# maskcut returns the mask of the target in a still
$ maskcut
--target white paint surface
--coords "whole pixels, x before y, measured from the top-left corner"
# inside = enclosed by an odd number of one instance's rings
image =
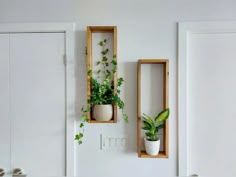
[[[66,172],[66,152],[65,145],[66,135],[65,98],[65,68],[63,59],[65,52],[65,42],[64,33],[20,33],[16,34],[9,34],[1,35],[1,67],[6,69],[1,69],[1,79],[1,83],[6,83],[1,86],[2,99],[5,103],[5,109],[0,111],[2,115],[0,125],[4,127],[1,130],[1,154],[1,164],[9,175],[14,168],[21,168],[25,170],[22,172],[32,176],[40,176],[43,170],[45,176],[65,176]]]
[[[163,111],[163,70],[163,64],[142,64],[141,67],[141,114],[145,113],[153,118],[155,118],[159,112]],[[163,129],[161,129],[158,133],[161,141],[160,144],[160,149],[162,152],[163,148]],[[141,138],[142,144],[142,150],[145,150],[144,145],[145,130],[144,132],[142,129],[142,134]]]
[[[234,140],[234,135],[236,132],[234,128],[235,104],[235,85],[234,81],[235,71],[234,67],[235,63],[235,49],[236,39],[235,22],[200,22],[196,23],[181,23],[179,30],[179,67],[179,76],[180,80],[179,85],[179,142],[179,168],[182,175],[198,174],[201,176],[235,176],[236,172],[233,166],[235,159],[234,151],[236,144]]]
[[[112,65],[109,63],[112,61],[114,53],[113,52],[113,34],[111,33],[92,33],[92,67],[91,65],[93,72],[95,78],[98,78],[96,77],[99,70],[101,71],[99,75],[100,77],[99,79],[97,79],[101,82],[103,81],[104,77],[101,77],[102,76],[104,76],[104,68],[101,64],[97,65],[98,60],[99,61],[102,61],[102,53],[101,55],[102,50],[108,49],[109,51],[106,56],[107,56],[109,64],[109,65],[107,68],[112,71]],[[105,40],[106,38],[106,43],[104,47],[101,47],[99,44],[100,42]]]
[[[9,39],[9,35],[7,34],[0,34],[0,82],[1,80],[0,88],[1,92],[0,93],[0,119],[1,117],[0,128],[1,131],[0,136],[0,160],[1,168],[5,169],[5,171],[9,170],[10,158],[10,134],[9,109],[9,94],[10,96],[9,89]]]
[[[236,164],[236,157],[235,153],[236,145],[236,141],[234,141],[236,132],[234,121],[236,114],[235,106],[236,90],[235,78],[236,72],[235,67],[236,63],[235,59],[236,55],[236,33],[217,33],[215,34],[193,34],[189,37],[189,41],[188,45],[189,49],[188,78],[188,107],[187,142],[188,140],[187,149],[188,157],[187,161],[188,165],[188,173],[191,174],[196,173],[205,176],[236,176],[236,170],[233,164]]]
[[[11,147],[12,163],[12,167],[20,167],[26,170],[27,174],[36,176],[40,174],[42,170],[46,173],[45,175],[50,176],[54,175],[61,176],[65,176],[65,100],[65,71],[63,62],[64,52],[64,33],[36,33],[32,34],[14,34],[10,35],[10,45],[11,55],[10,59],[11,65],[11,76],[10,80],[11,88],[11,112],[12,148]],[[44,148],[46,144],[48,148]],[[45,159],[47,159],[47,163],[45,163]],[[50,126],[55,123],[57,123],[53,126]],[[55,164],[52,166],[49,164]]]
[[[134,176],[138,177],[149,176],[153,176],[153,170],[156,176],[169,177],[177,176],[177,99],[177,83],[177,22],[181,21],[228,20],[232,20],[236,19],[236,10],[235,12],[236,1],[232,0],[217,1],[207,0],[134,0],[130,1],[124,0],[103,0],[97,1],[85,0],[0,0],[0,22],[55,22],[74,21],[77,23],[76,40],[76,82],[77,86],[75,90],[77,102],[76,106],[77,112],[79,118],[81,106],[86,103],[86,72],[84,51],[86,44],[86,37],[85,30],[88,25],[118,25],[118,57],[119,65],[118,76],[123,76],[126,82],[122,88],[122,95],[126,103],[126,110],[130,118],[130,123],[126,125],[122,121],[119,115],[117,124],[113,125],[86,125],[85,139],[83,146],[77,146],[77,163],[76,165],[79,177],[128,176]],[[140,58],[170,58],[170,98],[169,102],[171,111],[171,115],[169,119],[170,127],[170,154],[169,159],[137,159],[136,134],[136,121],[137,117],[136,106],[137,99],[136,98],[136,61]],[[100,132],[108,136],[112,131],[114,137],[126,137],[128,140],[128,145],[125,151],[119,152],[113,152],[101,151],[99,144]],[[71,79],[75,74],[71,73]],[[101,164],[107,164],[106,168]],[[73,109],[74,105],[69,107]]]

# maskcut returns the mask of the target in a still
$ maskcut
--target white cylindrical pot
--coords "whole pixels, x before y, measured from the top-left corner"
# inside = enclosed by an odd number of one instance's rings
[[[145,138],[144,138],[146,153],[149,155],[154,156],[158,155],[160,147],[160,140],[154,141],[150,141]]]
[[[93,118],[94,118],[99,121],[107,121],[112,119],[113,113],[113,108],[112,104],[108,104],[106,105],[94,105],[93,110]]]

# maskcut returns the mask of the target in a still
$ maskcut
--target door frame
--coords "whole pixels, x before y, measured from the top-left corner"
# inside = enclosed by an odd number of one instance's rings
[[[188,79],[188,66],[187,64],[189,59],[188,56],[188,36],[191,34],[199,34],[222,33],[236,33],[236,21],[216,21],[212,22],[182,22],[178,24],[178,176],[185,176],[189,175],[188,172],[187,155],[188,157],[187,150],[187,136],[188,106],[187,100],[188,86],[187,77]]]
[[[5,23],[0,25],[0,34],[3,33],[58,33],[64,33],[65,37],[65,50],[66,58],[65,62],[66,66],[65,65],[66,95],[66,107],[65,111],[66,121],[66,160],[65,164],[66,176],[76,176],[76,170],[75,165],[76,159],[76,145],[74,141],[75,127],[75,119],[76,115],[75,108],[75,56],[74,52],[75,43],[74,39],[75,35],[75,23]]]

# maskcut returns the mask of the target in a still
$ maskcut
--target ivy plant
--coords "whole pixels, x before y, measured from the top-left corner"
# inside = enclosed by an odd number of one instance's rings
[[[91,94],[90,99],[87,100],[87,106],[82,107],[81,110],[82,114],[81,117],[82,121],[79,126],[80,130],[75,136],[75,140],[77,140],[79,144],[82,144],[82,140],[84,135],[84,129],[85,123],[89,121],[88,116],[87,116],[89,111],[90,112],[94,104],[95,105],[108,104],[117,105],[118,108],[122,111],[122,115],[125,122],[128,122],[128,116],[124,111],[125,105],[124,101],[120,98],[121,88],[122,85],[124,81],[125,80],[121,77],[116,79],[117,85],[116,89],[114,86],[114,82],[113,78],[114,75],[117,71],[117,66],[116,55],[113,55],[112,59],[109,59],[108,55],[110,51],[109,50],[106,46],[108,41],[107,39],[103,39],[105,40],[101,40],[98,44],[101,48],[101,57],[96,63],[96,64],[99,68],[99,70],[94,73],[90,69],[87,73],[87,74],[91,79]]]

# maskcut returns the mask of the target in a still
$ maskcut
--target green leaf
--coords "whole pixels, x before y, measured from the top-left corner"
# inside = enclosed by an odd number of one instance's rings
[[[81,110],[82,112],[84,109],[84,107],[82,107]]]
[[[121,86],[124,80],[123,78],[119,78],[117,81],[118,88],[120,86]]]
[[[97,60],[96,65],[98,65],[102,62],[98,61]]]
[[[80,123],[80,127],[79,125],[80,128],[84,127],[84,123]]]
[[[152,118],[146,114],[144,112],[142,116],[142,117],[144,121],[149,122],[151,125],[153,123]]]
[[[91,108],[88,106],[86,110],[88,112],[90,112]]]
[[[106,55],[109,51],[109,49],[106,49],[102,51],[101,52],[102,55]]]
[[[115,54],[114,53],[113,58],[116,58],[118,56]]]
[[[157,126],[156,129],[157,132],[161,129],[165,127],[165,124],[161,124]]]
[[[92,70],[89,70],[87,74],[91,77],[92,75]]]
[[[150,132],[146,132],[145,135],[148,137],[152,137],[156,135]]]
[[[80,133],[75,135],[75,140],[81,140],[83,136],[83,133]]]
[[[153,128],[152,129],[153,126],[147,122],[145,121],[143,121],[144,129],[147,130],[152,130]]]
[[[149,128],[149,130],[154,132],[156,129],[155,121],[149,116],[144,113],[143,113],[142,117],[143,123],[145,127]]]
[[[126,123],[128,123],[128,115],[123,113],[123,118]]]
[[[113,60],[110,62],[114,65],[117,65],[117,61]]]
[[[152,126],[152,121],[151,123],[146,119],[144,117],[142,121],[145,127],[149,127],[150,130]]]
[[[116,72],[116,68],[112,69],[112,72],[115,73]]]
[[[105,55],[102,59],[103,62],[107,62],[108,60],[108,59]]]
[[[168,108],[164,110],[159,113],[155,118],[155,122],[161,122],[167,120],[169,116],[169,108]]]
[[[87,121],[85,120],[88,118],[86,113],[84,113],[81,117],[83,121]]]
[[[144,127],[141,128],[144,130],[149,130],[149,128],[144,126]]]
[[[104,44],[103,41],[100,41],[99,44],[101,46],[105,45]]]

